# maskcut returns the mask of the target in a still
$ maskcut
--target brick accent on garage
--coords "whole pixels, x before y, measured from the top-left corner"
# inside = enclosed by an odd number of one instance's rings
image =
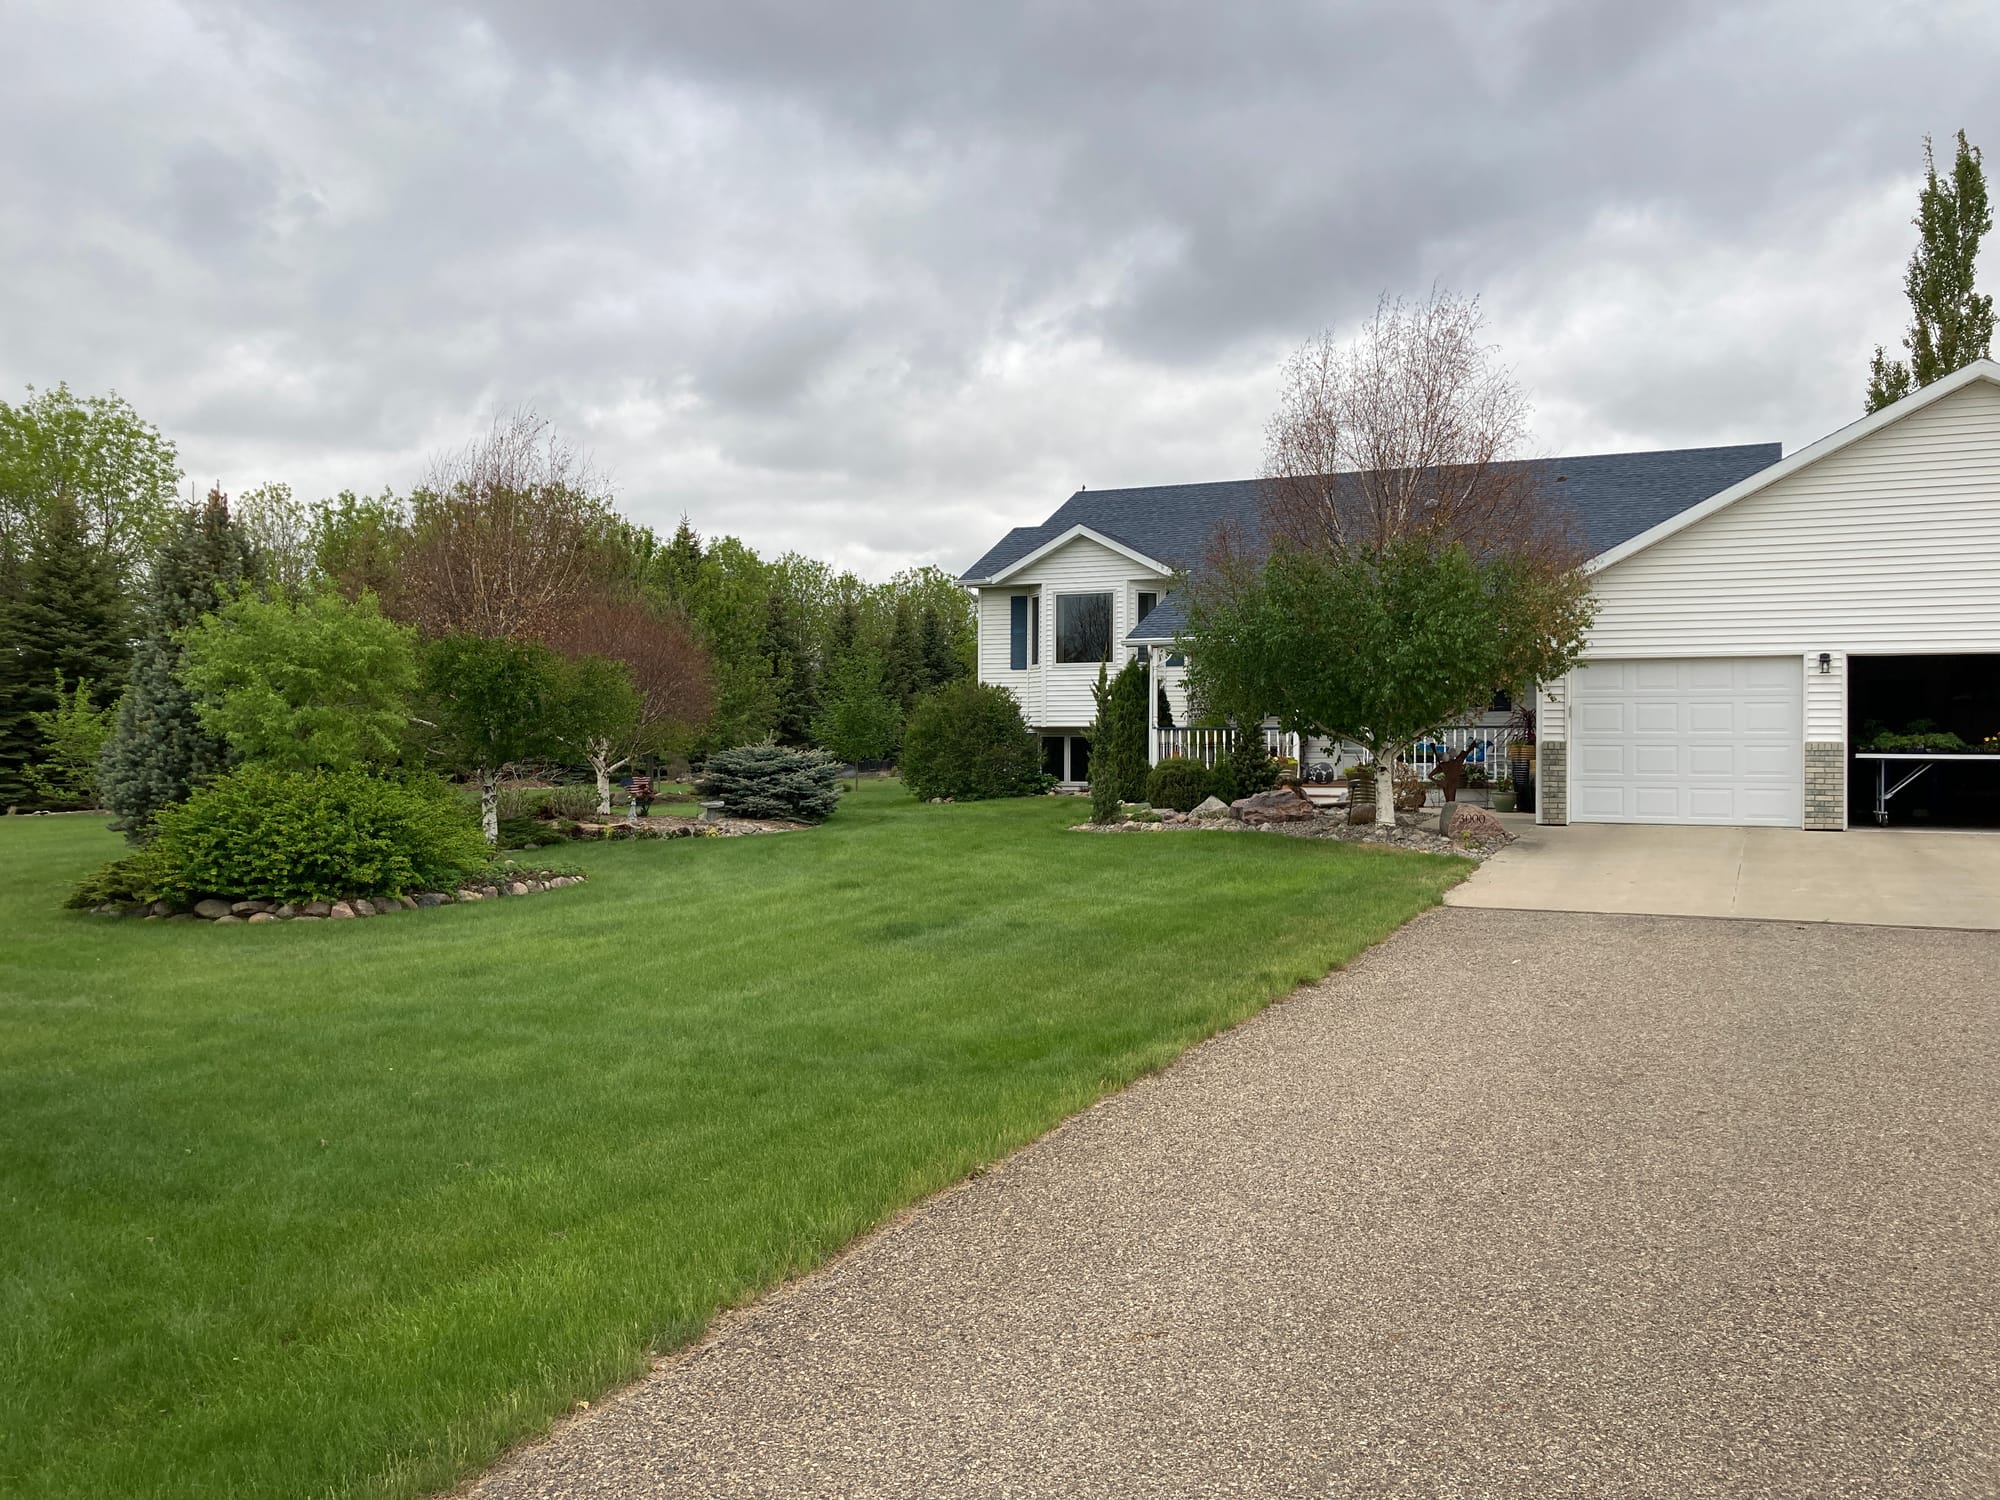
[[[1567,810],[1567,742],[1542,739],[1536,743],[1536,775],[1537,821],[1545,825],[1566,825],[1568,821]]]
[[[1844,743],[1807,741],[1804,747],[1805,788],[1803,826],[1809,830],[1840,830],[1846,827],[1846,775],[1847,751]]]

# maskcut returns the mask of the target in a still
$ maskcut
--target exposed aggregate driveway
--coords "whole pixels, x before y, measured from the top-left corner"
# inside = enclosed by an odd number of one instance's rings
[[[720,1324],[707,1341],[474,1485],[477,1496],[1922,1496],[2000,1496],[1999,933],[1449,909],[1431,913],[1361,959],[872,1238],[837,1263]]]

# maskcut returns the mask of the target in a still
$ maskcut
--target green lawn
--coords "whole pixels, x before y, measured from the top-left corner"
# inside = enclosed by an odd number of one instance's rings
[[[412,1496],[445,1486],[567,1407],[643,1370],[647,1353],[693,1338],[714,1312],[819,1262],[855,1235],[1378,939],[1438,897],[1468,866],[1456,860],[1280,837],[1069,834],[1087,807],[1077,798],[930,807],[871,781],[821,830],[774,837],[578,846],[592,883],[531,898],[344,923],[229,927],[102,920],[56,910],[66,885],[119,847],[94,819],[0,819],[0,1487],[7,1496]]]

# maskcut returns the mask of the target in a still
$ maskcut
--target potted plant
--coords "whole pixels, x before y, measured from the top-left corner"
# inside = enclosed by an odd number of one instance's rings
[[[1535,811],[1535,710],[1530,704],[1524,703],[1517,707],[1509,725],[1515,733],[1508,750],[1509,773],[1515,804],[1520,812]]]

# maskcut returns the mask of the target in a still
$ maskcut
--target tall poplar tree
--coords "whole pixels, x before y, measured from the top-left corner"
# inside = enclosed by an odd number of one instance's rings
[[[1961,129],[1956,135],[1957,149],[1949,181],[1939,179],[1930,138],[1925,139],[1926,178],[1914,223],[1921,237],[1907,269],[1905,285],[1912,312],[1911,328],[1902,341],[1910,360],[1890,359],[1879,344],[1872,358],[1865,406],[1871,413],[1989,354],[1994,325],[1993,298],[1975,291],[1976,264],[1981,241],[1993,225],[1981,155]]]
[[[100,767],[99,788],[104,804],[117,815],[114,824],[136,842],[143,840],[157,810],[181,799],[226,764],[226,744],[201,723],[196,699],[179,678],[182,653],[177,634],[221,607],[238,587],[258,576],[254,549],[231,518],[226,495],[212,489],[205,503],[180,515],[156,561],[125,697]]]

